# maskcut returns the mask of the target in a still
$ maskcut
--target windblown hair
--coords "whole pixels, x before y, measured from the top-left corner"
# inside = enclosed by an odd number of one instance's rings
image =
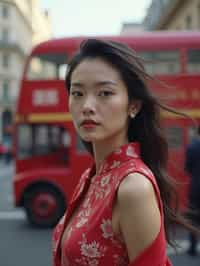
[[[112,66],[118,71],[127,88],[128,92],[129,104],[134,100],[139,100],[143,103],[141,109],[134,119],[130,119],[127,133],[129,142],[138,141],[141,147],[141,156],[143,161],[153,172],[157,181],[163,203],[165,228],[166,236],[168,243],[174,246],[174,242],[171,238],[171,225],[180,224],[190,230],[194,230],[191,224],[179,213],[177,193],[175,183],[167,174],[166,170],[168,161],[168,144],[161,125],[160,112],[162,109],[177,113],[172,109],[161,103],[161,100],[156,97],[147,86],[147,82],[154,79],[145,71],[142,60],[140,58],[133,50],[124,44],[117,42],[93,39],[88,39],[82,43],[78,52],[72,59],[68,66],[66,78],[66,87],[70,92],[71,82],[71,77],[73,72],[80,63],[85,59],[91,59],[100,58]],[[88,151],[93,154],[91,143],[83,141]]]

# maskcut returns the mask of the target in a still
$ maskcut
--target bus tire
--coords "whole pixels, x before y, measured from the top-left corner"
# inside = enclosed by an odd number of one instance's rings
[[[50,185],[37,185],[28,190],[24,199],[24,205],[27,217],[30,224],[34,226],[46,228],[50,228],[56,225],[61,217],[62,217],[65,211],[66,207],[66,202],[64,197],[61,191],[60,191],[56,188]]]

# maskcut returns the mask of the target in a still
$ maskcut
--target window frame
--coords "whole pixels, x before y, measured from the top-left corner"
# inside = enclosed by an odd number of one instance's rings
[[[172,75],[172,76],[181,74],[182,72],[182,58],[181,60],[182,54],[181,49],[177,48],[173,49],[164,49],[154,50],[150,49],[142,50],[137,51],[139,55],[143,59],[143,63],[147,72],[148,73],[153,76],[156,75]],[[155,55],[159,55],[170,53],[170,52],[177,56],[177,58],[174,58],[172,62],[172,59],[171,62],[166,60],[166,61],[161,58],[160,63],[164,62],[168,64],[172,64],[175,63],[176,65],[177,70],[172,73],[168,72],[170,71],[162,72],[152,71],[148,70],[148,68],[147,64],[149,63],[151,64],[150,67],[152,68],[158,64],[159,62],[155,57]],[[145,59],[145,54],[150,54],[151,56],[151,58],[149,59]],[[157,68],[160,69],[160,68],[161,67]],[[152,56],[153,54],[153,58]],[[168,58],[167,56],[166,58]]]
[[[2,56],[2,67],[6,69],[8,69],[10,65],[10,59],[11,57],[9,53],[3,53]]]
[[[68,130],[61,125],[53,124],[38,124],[30,123],[32,124],[26,123],[21,123],[23,124],[18,124],[17,129],[17,134],[16,138],[17,142],[17,149],[18,153],[17,155],[18,159],[30,159],[34,157],[47,156],[53,154],[57,152],[61,149],[65,149],[70,147],[70,142],[69,145],[64,145],[63,140],[63,134],[70,134]],[[44,143],[43,147],[37,143],[38,136],[37,138],[38,131],[40,126],[46,126],[47,134],[47,136],[45,140],[45,145]],[[24,142],[24,137],[22,143],[20,138],[22,134],[20,130],[25,131],[23,127],[25,126],[28,127],[29,132],[29,136],[28,139],[30,144],[29,144],[28,148],[22,148],[24,147],[20,145],[25,143]],[[53,136],[53,132],[52,128],[56,126],[59,130],[59,133],[60,137],[56,147],[56,145],[52,143]],[[42,153],[40,149],[42,147],[43,151]]]
[[[165,135],[167,140],[168,146],[170,150],[180,150],[184,145],[184,130],[182,126],[177,124],[178,125],[169,125],[166,127],[165,128]],[[173,132],[177,131],[176,132],[176,133]]]
[[[68,58],[67,53],[63,52],[54,53],[50,52],[49,53],[47,52],[48,53],[34,54],[29,58],[25,73],[25,79],[29,81],[45,80],[51,80],[49,81],[56,80],[63,80],[65,79],[65,75],[67,68]],[[42,71],[46,75],[47,73],[48,72],[44,69],[47,65],[48,62],[50,67],[54,67],[52,78],[51,76],[42,76],[41,75]],[[32,71],[33,68],[37,68],[37,67],[41,69],[40,70]],[[52,61],[54,57],[55,61]],[[35,66],[31,65],[35,63]],[[49,64],[52,63],[52,66]],[[49,55],[49,59],[48,61],[48,57]],[[58,60],[57,62],[56,64],[56,60]]]
[[[10,8],[8,5],[8,4],[3,3],[2,8],[2,13],[1,11],[2,15],[3,20],[4,19],[8,19],[9,18]]]
[[[187,74],[192,75],[200,74],[200,47],[199,48],[195,48],[191,47],[192,48],[187,48],[185,52],[186,54],[186,70]],[[195,62],[191,60],[190,61],[190,57],[189,53],[191,52],[195,52],[193,51],[199,51],[199,61],[197,61],[197,63],[199,66],[199,70],[197,71],[195,71],[191,70],[192,62]],[[193,55],[193,57],[197,58],[196,57],[196,56]]]

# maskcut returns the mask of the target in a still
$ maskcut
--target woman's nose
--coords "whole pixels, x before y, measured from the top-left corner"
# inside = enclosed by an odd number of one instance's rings
[[[94,105],[95,107],[94,99],[91,98],[93,97],[87,97],[84,102],[83,107],[83,114],[87,115],[90,114],[94,113],[95,108]]]
[[[86,107],[88,108],[84,108],[83,110],[83,114],[87,116],[88,115],[90,115],[94,113],[94,111],[90,108]]]

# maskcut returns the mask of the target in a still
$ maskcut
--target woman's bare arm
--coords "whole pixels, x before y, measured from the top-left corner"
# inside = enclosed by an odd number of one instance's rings
[[[129,258],[132,262],[145,248],[149,246],[156,237],[160,231],[161,219],[157,201],[155,193],[152,185],[150,181],[144,176],[138,173],[134,173],[129,175],[124,179],[120,185],[118,192],[118,199],[117,203],[119,206],[119,217],[120,229],[127,247]]]

